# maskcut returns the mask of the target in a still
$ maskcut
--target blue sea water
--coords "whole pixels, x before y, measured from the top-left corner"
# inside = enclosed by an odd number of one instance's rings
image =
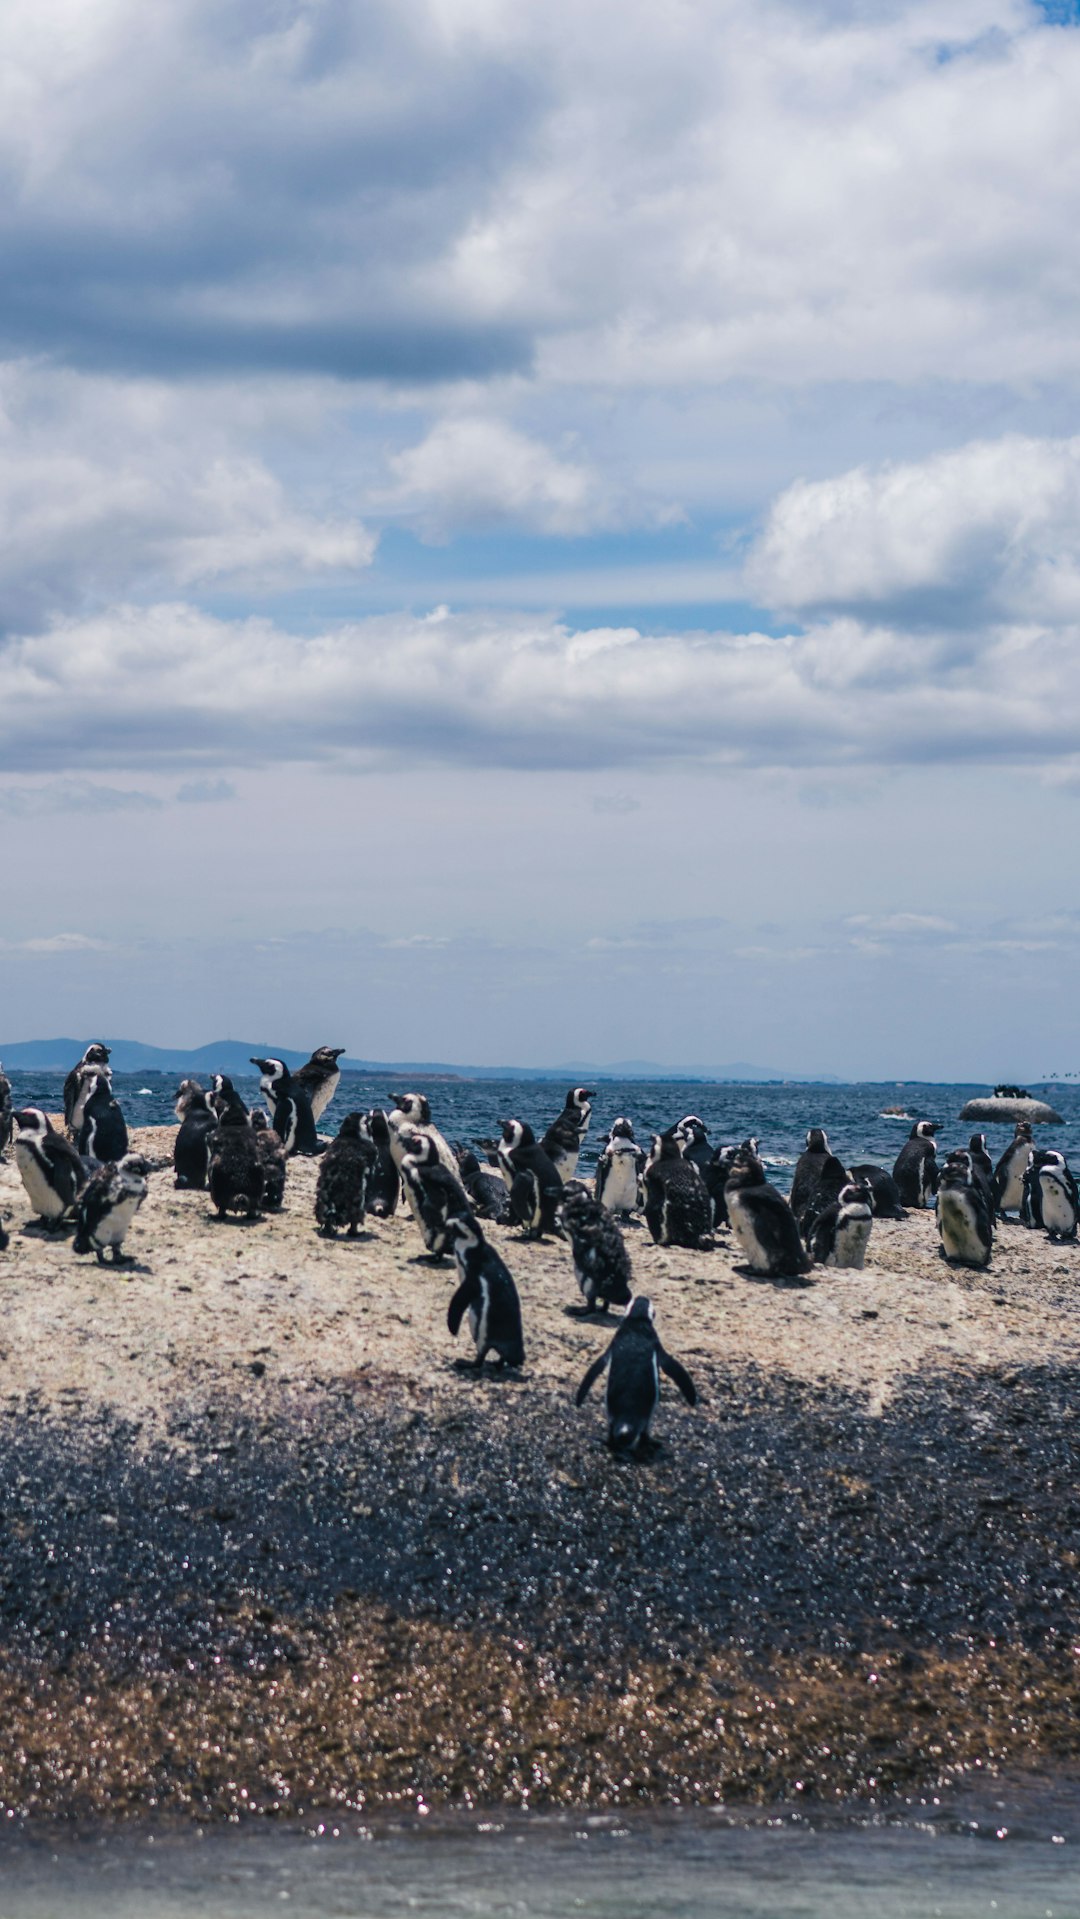
[[[599,1141],[617,1115],[630,1117],[641,1141],[689,1112],[699,1114],[716,1144],[740,1140],[752,1133],[759,1136],[766,1165],[778,1170],[795,1163],[810,1125],[825,1126],[834,1151],[849,1164],[863,1159],[891,1165],[915,1117],[944,1121],[939,1151],[968,1141],[972,1128],[957,1119],[965,1100],[989,1091],[985,1086],[894,1082],[840,1085],[766,1084],[733,1085],[714,1082],[604,1081],[598,1086],[583,1170],[591,1170]],[[522,1118],[541,1134],[560,1109],[567,1090],[566,1080],[492,1080],[440,1079],[409,1089],[427,1092],[435,1121],[450,1140],[497,1138],[502,1117]],[[172,1124],[177,1076],[116,1074],[113,1088],[131,1125]],[[336,1098],[320,1123],[321,1132],[332,1132],[349,1109],[391,1104],[404,1082],[344,1074]],[[55,1111],[60,1105],[62,1076],[55,1073],[11,1073],[15,1104],[39,1104]],[[1050,1131],[1066,1152],[1080,1122],[1080,1085],[1062,1082],[1049,1096],[1067,1123]],[[257,1073],[234,1082],[248,1103],[259,1100]],[[990,1151],[1002,1150],[1013,1128],[1001,1126],[989,1129]],[[907,1119],[886,1112],[898,1107]]]

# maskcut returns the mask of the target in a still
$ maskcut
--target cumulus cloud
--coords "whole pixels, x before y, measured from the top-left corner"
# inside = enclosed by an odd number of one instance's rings
[[[184,804],[216,804],[228,802],[236,797],[236,789],[233,783],[223,778],[204,778],[184,783],[178,789],[176,795],[177,801]]]
[[[439,538],[456,529],[518,524],[546,534],[577,536],[611,523],[616,513],[603,481],[585,464],[555,455],[547,447],[495,417],[450,417],[438,421],[421,443],[393,457],[391,464],[398,482],[398,506],[415,511],[428,535]]]
[[[30,819],[68,813],[149,812],[160,810],[161,802],[156,796],[136,788],[119,787],[78,779],[54,779],[30,785],[8,784],[0,785],[0,820]]]
[[[840,611],[919,622],[980,625],[989,620],[1073,622],[1080,618],[1080,437],[1044,440],[1012,433],[995,441],[979,441],[922,461],[851,470],[828,480],[794,483],[776,500],[748,569],[750,584],[768,603],[807,612]]]
[[[576,630],[548,620],[456,615],[443,608],[424,618],[388,614],[309,635],[288,632],[265,618],[228,622],[178,604],[120,609],[10,641],[0,653],[0,750],[11,767],[249,763],[333,759],[367,765],[448,760],[487,766],[592,768],[699,761],[730,765],[871,765],[992,760],[1019,763],[1071,755],[1080,725],[1080,685],[1075,669],[1076,629],[1011,626],[989,632],[957,658],[953,635],[865,627],[847,619],[822,622],[797,635],[702,633],[648,635],[626,626]]]

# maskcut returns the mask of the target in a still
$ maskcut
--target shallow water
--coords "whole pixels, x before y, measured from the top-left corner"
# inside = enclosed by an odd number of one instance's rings
[[[60,1843],[14,1838],[0,1849],[0,1919],[203,1919],[259,1919],[286,1911],[295,1919],[396,1919],[396,1914],[445,1915],[447,1919],[560,1919],[579,1914],[614,1919],[696,1919],[705,1914],[731,1919],[1013,1919],[1073,1919],[1080,1910],[1076,1804],[1049,1790],[1039,1797],[942,1812],[931,1807],[895,1823],[783,1817],[742,1820],[702,1814],[454,1820],[324,1828],[322,1836],[262,1829],[226,1833],[91,1837]]]
[[[617,1115],[630,1116],[640,1141],[692,1111],[702,1118],[714,1143],[729,1143],[757,1133],[766,1165],[776,1170],[793,1165],[811,1124],[826,1127],[833,1150],[849,1163],[865,1158],[891,1166],[916,1116],[945,1122],[938,1153],[967,1142],[973,1129],[957,1119],[965,1100],[988,1091],[985,1086],[952,1084],[736,1085],[687,1081],[605,1082],[598,1088],[582,1170],[593,1168],[598,1144]],[[567,1089],[565,1081],[463,1080],[434,1081],[418,1089],[428,1093],[435,1121],[453,1141],[498,1137],[500,1119],[519,1116],[541,1133],[560,1110]],[[173,1099],[179,1076],[116,1074],[113,1088],[131,1126],[174,1124]],[[333,1132],[350,1109],[393,1104],[394,1088],[384,1080],[347,1074],[320,1125],[324,1133]],[[62,1076],[57,1073],[11,1073],[14,1103],[59,1106]],[[1047,1129],[1046,1137],[1067,1152],[1080,1120],[1080,1084],[1055,1085],[1049,1096],[1068,1124]],[[988,1128],[989,1149],[995,1158],[1013,1134],[1011,1125]],[[257,1075],[234,1082],[249,1104],[260,1100]],[[911,1116],[908,1120],[886,1114],[895,1105]]]

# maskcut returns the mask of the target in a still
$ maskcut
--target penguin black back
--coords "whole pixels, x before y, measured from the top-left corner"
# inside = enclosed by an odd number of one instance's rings
[[[641,1450],[648,1444],[650,1424],[660,1397],[660,1373],[668,1375],[689,1405],[695,1405],[697,1396],[693,1382],[680,1363],[664,1350],[655,1331],[654,1312],[650,1299],[636,1296],[608,1348],[591,1364],[575,1394],[575,1402],[580,1408],[596,1380],[607,1370],[606,1408],[608,1423],[608,1445],[615,1454],[630,1454]]]
[[[573,1316],[608,1310],[611,1305],[627,1305],[631,1298],[631,1266],[622,1235],[613,1214],[578,1181],[571,1181],[566,1186],[556,1217],[557,1226],[571,1245],[574,1269],[585,1306],[566,1308]]]

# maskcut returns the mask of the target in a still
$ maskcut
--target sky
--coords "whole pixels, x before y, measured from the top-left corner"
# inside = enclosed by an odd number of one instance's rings
[[[1075,850],[1080,813],[1080,27],[1074,6],[1011,0],[544,0],[123,0],[9,0],[0,29],[0,1041],[99,1032],[178,1047],[231,1036],[294,1047],[332,1042],[364,1057],[539,1065],[644,1058],[689,1069],[747,1058],[777,1070],[868,1078],[1029,1079],[1080,1068],[1080,894]]]

